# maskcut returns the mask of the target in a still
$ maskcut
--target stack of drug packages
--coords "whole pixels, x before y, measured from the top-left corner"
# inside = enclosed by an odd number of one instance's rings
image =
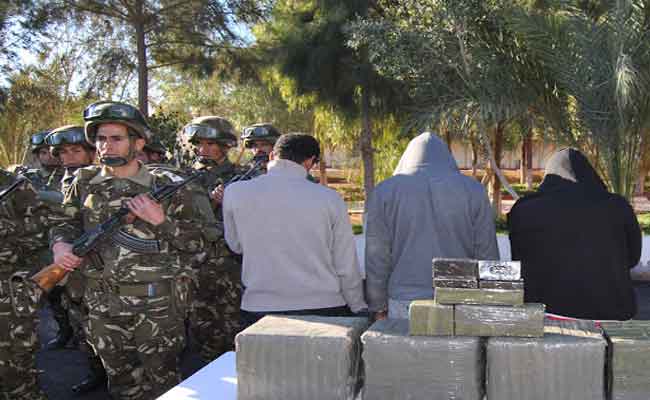
[[[473,336],[486,337],[499,336],[522,337],[539,337],[543,336],[544,305],[535,303],[524,304],[524,283],[521,276],[521,263],[517,261],[483,261],[460,259],[433,259],[433,270],[434,300],[413,301],[410,308],[410,331],[412,335],[435,336]]]
[[[524,303],[524,287],[520,262],[433,259],[434,300],[415,301],[411,304],[409,319],[411,337],[440,340],[473,340],[477,349],[459,348],[467,359],[473,354],[474,359],[463,366],[466,370],[457,370],[457,383],[467,384],[465,376],[480,377],[475,379],[473,396],[448,392],[448,398],[468,398],[480,400],[485,393],[488,400],[605,400],[605,371],[606,343],[593,321],[557,321],[545,319],[544,304]],[[455,368],[458,364],[452,359],[448,366]]]

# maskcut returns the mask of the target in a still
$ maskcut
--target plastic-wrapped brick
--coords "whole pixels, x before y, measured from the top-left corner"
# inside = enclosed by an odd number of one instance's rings
[[[503,281],[487,280],[483,280],[479,282],[479,288],[484,289],[493,289],[516,290],[524,290],[524,280],[514,281]]]
[[[635,321],[615,322],[602,322],[602,327],[609,343],[609,384],[612,400],[650,400],[650,321]]]
[[[521,261],[479,261],[478,266],[479,280],[486,280],[511,281],[516,281],[521,279]]]
[[[409,316],[410,334],[418,336],[452,336],[454,333],[454,307],[449,305],[442,305],[438,304],[433,300],[418,300],[411,302],[409,309]]]
[[[433,283],[433,287],[438,288],[436,287],[457,288],[478,288],[478,283],[476,279],[458,279],[438,278],[434,278]]]
[[[478,261],[470,259],[458,259],[434,258],[432,261],[432,274],[434,279],[438,278],[447,279],[470,280],[478,281]]]
[[[346,400],[354,398],[359,388],[360,376],[359,371],[361,347],[359,337],[368,326],[368,320],[364,318],[343,317],[291,316],[267,316],[262,319],[236,336],[238,388],[238,400]]]
[[[520,337],[541,337],[544,332],[544,317],[545,305],[536,303],[527,303],[522,306],[487,306],[459,305],[455,306],[455,334],[463,336],[481,336],[486,337],[497,336]]]
[[[364,399],[373,400],[482,400],[484,395],[484,344],[483,339],[476,337],[408,336],[409,326],[407,320],[383,320],[375,323],[362,335],[365,374]]]
[[[492,337],[487,340],[487,387],[488,399],[506,400],[605,400],[605,373],[606,343],[599,330],[594,327],[593,321],[563,321],[559,322],[547,320],[543,338],[522,338]]]
[[[522,305],[524,302],[524,290],[486,289],[447,288],[441,287],[435,289],[434,296],[436,302],[440,304],[461,304],[484,305]]]

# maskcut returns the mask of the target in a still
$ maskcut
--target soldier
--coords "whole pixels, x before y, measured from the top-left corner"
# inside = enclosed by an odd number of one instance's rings
[[[234,348],[234,337],[239,331],[239,309],[241,297],[241,258],[230,251],[221,234],[213,250],[193,260],[193,264],[198,271],[199,283],[196,299],[193,305],[193,311],[190,328],[194,338],[200,346],[200,355],[205,362],[210,362],[223,353]],[[182,134],[194,147],[197,157],[192,169],[207,172],[201,183],[211,195],[213,209],[218,220],[222,221],[220,201],[215,200],[215,187],[225,184],[241,171],[227,159],[228,152],[238,142],[231,123],[224,118],[212,116],[196,118],[183,128]]]
[[[58,175],[59,181],[62,176],[62,171],[57,172],[57,168],[60,164],[57,158],[52,156],[49,150],[49,146],[45,143],[45,139],[51,131],[47,130],[33,134],[30,139],[30,150],[33,156],[38,160],[40,168],[31,168],[25,165],[20,166],[14,171],[18,174],[27,176],[30,180],[38,189],[42,189],[46,187],[48,182],[54,174]]]
[[[74,271],[69,276],[65,285],[55,287],[48,295],[54,318],[60,327],[59,334],[48,343],[47,348],[52,349],[62,348],[72,337],[77,342],[81,350],[86,353],[89,365],[89,373],[82,381],[71,388],[73,392],[78,394],[85,393],[106,384],[106,374],[100,360],[86,341],[83,326],[88,314],[87,309],[82,303],[85,286],[84,278],[79,271]],[[64,173],[63,177],[58,184],[59,191],[63,193],[71,186],[76,170],[93,164],[95,156],[95,147],[86,140],[83,126],[68,125],[55,129],[46,137],[45,141],[50,147],[50,151],[55,158],[59,159]],[[50,181],[49,187],[57,187],[55,182]]]
[[[87,281],[84,297],[89,310],[89,320],[86,327],[88,340],[102,360],[108,376],[110,394],[116,399],[152,399],[168,390],[180,381],[178,358],[184,342],[184,320],[192,270],[180,264],[183,251],[192,254],[202,252],[207,243],[216,241],[217,236],[209,200],[186,187],[162,204],[155,202],[148,194],[152,189],[183,179],[168,172],[151,172],[134,157],[152,137],[145,119],[137,109],[127,104],[112,102],[100,102],[89,105],[84,112],[86,140],[95,144],[101,165],[79,169],[63,203],[66,221],[51,231],[55,263],[69,269],[79,268],[83,260],[73,254],[71,243],[83,230],[97,225],[113,214],[124,204],[132,213],[117,233],[133,240],[130,244],[105,243],[100,245],[80,269]],[[138,244],[147,243],[146,250]]]
[[[244,129],[241,138],[244,143],[244,147],[252,151],[254,158],[256,157],[265,156],[267,160],[269,155],[273,149],[275,143],[282,134],[272,125],[268,123],[258,123],[250,126]],[[263,170],[259,173],[262,174],[266,172],[266,163],[263,164]]]
[[[49,208],[38,198],[36,190],[29,181],[24,181],[11,192],[3,197],[0,207],[0,398],[16,400],[37,400],[47,398],[38,387],[38,372],[35,365],[35,355],[38,348],[37,328],[38,324],[38,316],[37,311],[40,291],[30,284],[28,279],[33,264],[38,257],[38,251],[47,241],[43,233],[49,228],[47,215]],[[6,188],[17,180],[5,170],[0,170],[0,186]]]
[[[154,164],[163,164],[167,163],[167,151],[163,144],[158,139],[154,139],[152,142],[145,145],[143,150],[147,158],[147,163]]]

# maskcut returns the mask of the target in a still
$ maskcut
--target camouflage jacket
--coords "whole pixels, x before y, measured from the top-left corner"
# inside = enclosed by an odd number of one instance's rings
[[[197,186],[188,185],[162,204],[166,217],[166,221],[156,227],[137,218],[132,224],[124,224],[120,229],[125,233],[140,239],[159,241],[160,252],[155,254],[143,254],[134,252],[109,241],[100,245],[96,250],[97,257],[93,257],[91,262],[82,268],[82,273],[90,278],[103,279],[110,283],[147,283],[171,279],[186,268],[182,260],[183,254],[192,254],[201,253],[216,240],[217,235],[208,199]],[[128,178],[117,178],[110,175],[107,170],[99,166],[92,166],[79,169],[74,180],[63,201],[63,213],[60,217],[60,224],[51,230],[51,242],[62,241],[70,243],[86,230],[96,226],[106,220],[122,206],[123,202],[139,194],[148,192],[153,188],[181,181],[181,177],[165,170],[149,170],[142,164],[137,174]]]
[[[38,198],[37,191],[30,182],[26,182],[6,197],[0,206],[0,278],[4,279],[16,271],[28,271],[42,268],[50,259],[44,259],[43,254],[49,254],[47,235],[48,230],[53,223],[49,216],[51,212],[50,206]],[[0,187],[4,187],[12,183],[16,177],[5,171],[0,169]]]

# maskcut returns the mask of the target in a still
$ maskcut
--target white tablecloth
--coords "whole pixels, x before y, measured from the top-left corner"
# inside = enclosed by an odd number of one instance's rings
[[[160,400],[206,400],[210,399],[219,400],[237,400],[236,356],[235,352],[229,352],[224,354],[204,367],[172,389],[157,399]]]

